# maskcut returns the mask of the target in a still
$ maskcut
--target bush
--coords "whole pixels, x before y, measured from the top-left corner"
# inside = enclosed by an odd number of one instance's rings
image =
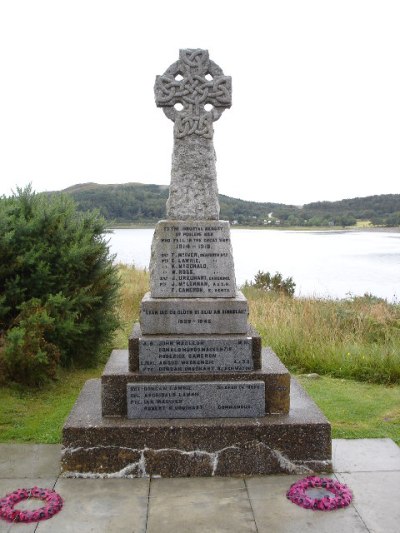
[[[30,385],[39,385],[55,377],[60,354],[58,347],[46,340],[46,334],[54,329],[54,318],[49,316],[47,310],[38,299],[33,298],[20,306],[21,311],[16,320],[15,325],[7,333],[4,354],[5,367],[14,380]]]
[[[112,261],[104,235],[106,222],[96,212],[78,213],[71,198],[61,195],[37,195],[28,187],[9,197],[0,199],[0,332],[5,332],[5,346],[3,351],[10,378],[28,380],[27,373],[18,374],[17,367],[22,357],[28,358],[24,364],[27,369],[34,359],[46,366],[54,356],[51,346],[56,346],[60,356],[60,363],[65,366],[75,365],[86,366],[97,363],[118,324],[115,312],[115,306],[119,284],[117,270]],[[27,339],[32,334],[36,340],[31,344]],[[43,373],[52,378],[53,374],[49,369]],[[31,355],[37,347],[36,356]]]
[[[294,295],[296,285],[291,276],[283,280],[283,276],[277,271],[273,276],[268,272],[263,272],[259,271],[255,276],[253,283],[248,283],[245,285],[259,289],[265,292],[273,292],[277,293],[284,294],[291,297]]]

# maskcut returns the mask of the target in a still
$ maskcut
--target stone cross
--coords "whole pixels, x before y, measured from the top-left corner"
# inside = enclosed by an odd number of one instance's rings
[[[170,194],[167,204],[167,215],[169,219],[181,220],[192,219],[196,220],[219,219],[218,189],[216,180],[215,155],[213,144],[213,122],[219,119],[225,109],[231,107],[231,78],[224,75],[222,69],[209,58],[208,50],[194,49],[180,50],[180,58],[167,69],[163,75],[156,77],[155,90],[156,105],[163,108],[164,114],[174,122],[174,149],[172,163]]]

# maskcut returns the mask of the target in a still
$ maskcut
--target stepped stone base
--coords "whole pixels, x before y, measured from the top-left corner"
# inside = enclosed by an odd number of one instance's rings
[[[256,418],[182,419],[177,420],[112,418],[102,417],[101,408],[101,380],[89,380],[85,385],[63,429],[63,444],[62,469],[65,476],[96,477],[140,477],[155,476],[170,477],[246,475],[284,473],[310,474],[314,472],[331,472],[331,430],[329,422],[296,381],[292,381],[290,413]]]
[[[290,376],[288,371],[275,354],[270,349],[262,349],[262,365],[261,370],[211,373],[187,373],[189,372],[148,374],[128,371],[128,350],[114,350],[111,355],[102,375],[102,416],[127,416],[127,384],[152,383],[166,384],[178,382],[182,383],[191,382],[229,382],[233,383],[240,382],[265,382],[265,412],[270,414],[287,413],[289,409]]]

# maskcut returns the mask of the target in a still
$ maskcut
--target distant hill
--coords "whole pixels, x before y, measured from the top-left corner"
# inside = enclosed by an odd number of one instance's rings
[[[400,225],[400,194],[387,194],[385,195],[377,195],[365,197],[360,197],[332,202],[315,202],[307,204],[295,210],[291,206],[275,209],[274,216],[280,219],[282,224],[286,225],[333,226],[348,226],[356,224],[359,221],[368,221],[373,225],[396,226]]]
[[[168,186],[153,185],[149,185],[137,183],[102,185],[94,183],[83,183],[68,188],[61,192],[70,194],[77,203],[80,209],[85,210],[98,209],[107,220],[119,223],[145,222],[158,220],[165,217],[165,206],[169,191]]]
[[[220,218],[235,224],[254,225],[309,226],[349,226],[361,221],[369,221],[375,225],[400,226],[400,194],[388,194],[349,199],[333,202],[312,202],[301,207],[269,202],[262,203],[242,200],[219,194],[221,211]],[[61,192],[71,195],[83,211],[97,208],[110,223],[152,223],[166,217],[165,207],[169,192],[168,186],[135,183],[102,185],[94,183],[85,183],[72,186]]]

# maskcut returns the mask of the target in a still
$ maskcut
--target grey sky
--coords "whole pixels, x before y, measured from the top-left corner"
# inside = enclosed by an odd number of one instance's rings
[[[214,1],[191,2],[175,0],[138,2],[113,0],[23,1],[0,0],[0,194],[9,194],[11,189],[32,182],[36,191],[60,189],[82,182],[121,183],[130,181],[169,184],[173,125],[154,104],[153,79],[178,58],[178,48],[208,48],[211,56],[233,80],[233,105],[214,126],[219,189],[222,194],[253,200],[300,204],[312,201],[400,192],[400,1],[375,0]]]

